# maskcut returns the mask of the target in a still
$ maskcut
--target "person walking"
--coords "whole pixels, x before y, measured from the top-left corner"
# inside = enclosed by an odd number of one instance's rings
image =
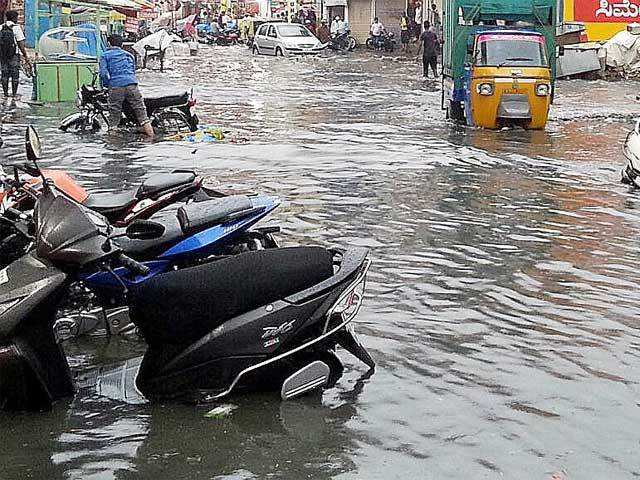
[[[138,83],[135,73],[135,61],[132,55],[122,49],[123,39],[121,35],[110,35],[108,39],[109,47],[103,54],[100,60],[100,79],[103,87],[109,89],[108,97],[109,101],[109,125],[111,129],[117,128],[122,118],[123,103],[127,101],[137,120],[143,132],[150,138],[154,138],[154,130],[148,117],[143,98],[138,87]]]
[[[422,59],[423,63],[423,76],[428,79],[428,72],[430,67],[434,75],[434,79],[438,77],[437,68],[437,59],[439,48],[439,43],[438,38],[435,33],[431,29],[430,21],[424,21],[424,30],[420,38],[421,41],[417,53],[416,60],[418,60],[422,49],[423,55]]]
[[[9,97],[9,83],[11,83],[11,92],[13,97],[16,97],[19,83],[20,66],[21,61],[20,54],[23,56],[26,68],[30,68],[30,64],[25,46],[25,36],[21,27],[17,24],[18,20],[18,12],[14,10],[10,10],[5,13],[6,21],[0,29],[0,62],[1,82],[4,96]]]
[[[410,22],[409,17],[405,14],[403,14],[400,20],[400,27],[402,50],[403,52],[407,52],[410,38]]]

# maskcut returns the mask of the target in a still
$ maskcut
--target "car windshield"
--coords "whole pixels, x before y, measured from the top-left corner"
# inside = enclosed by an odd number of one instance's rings
[[[295,25],[290,24],[286,25],[281,25],[277,27],[279,32],[280,36],[285,37],[310,37],[311,35],[310,31],[305,27],[301,25]]]
[[[479,47],[476,54],[476,60],[475,64],[479,66],[505,66],[528,67],[547,67],[548,63],[544,41],[544,37],[531,35],[482,35],[479,39]]]

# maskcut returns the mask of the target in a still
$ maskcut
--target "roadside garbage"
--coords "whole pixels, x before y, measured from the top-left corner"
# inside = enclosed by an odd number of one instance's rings
[[[186,141],[191,143],[218,142],[224,140],[225,136],[223,132],[220,128],[203,126],[199,126],[199,129],[195,132],[180,133],[166,138],[169,140]]]
[[[217,419],[221,419],[230,416],[233,411],[239,407],[237,405],[227,404],[223,404],[209,411],[204,415],[206,418]]]
[[[640,75],[640,34],[638,34],[638,24],[631,24],[627,30],[622,31],[617,34],[602,46],[606,53],[606,64],[608,68],[619,71],[625,75]]]
[[[132,47],[140,57],[145,57],[146,51],[162,52],[166,51],[173,42],[181,42],[181,38],[164,30],[159,30],[157,32],[147,36],[135,43]]]

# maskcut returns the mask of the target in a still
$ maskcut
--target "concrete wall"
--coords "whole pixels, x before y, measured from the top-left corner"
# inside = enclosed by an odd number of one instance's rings
[[[394,32],[399,42],[400,28],[400,24],[399,26],[401,16],[406,12],[407,4],[406,0],[375,0],[375,14],[383,24],[387,31]]]
[[[364,44],[369,35],[369,31],[372,18],[371,11],[372,0],[349,0],[348,18],[352,34],[356,39],[360,45]]]

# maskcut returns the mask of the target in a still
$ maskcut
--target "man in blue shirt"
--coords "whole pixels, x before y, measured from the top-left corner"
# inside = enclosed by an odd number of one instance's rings
[[[138,88],[138,82],[135,75],[135,61],[133,56],[122,49],[123,39],[120,35],[110,35],[107,40],[110,46],[100,59],[100,77],[103,88],[109,88],[109,111],[110,115],[109,122],[111,128],[116,128],[120,123],[122,116],[123,103],[127,101],[144,133],[150,137],[154,137],[154,131],[146,111],[143,98]]]

